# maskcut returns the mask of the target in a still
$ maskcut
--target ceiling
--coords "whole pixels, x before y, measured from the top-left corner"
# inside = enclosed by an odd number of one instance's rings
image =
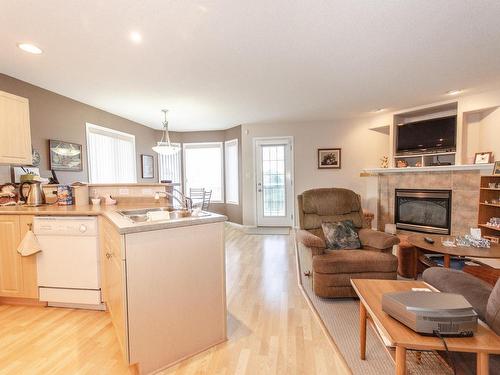
[[[500,1],[435,0],[431,1],[333,0],[215,0],[211,1],[173,0],[48,0],[1,1],[0,22],[0,72],[20,79],[149,126],[159,128],[162,108],[170,109],[170,129],[179,131],[224,129],[238,124],[327,121],[367,113],[377,108],[403,108],[445,99],[445,91],[458,88],[476,91],[500,82]],[[31,41],[44,50],[42,55],[30,55],[17,48],[16,42]],[[142,43],[136,44],[129,39],[132,30],[142,34]]]

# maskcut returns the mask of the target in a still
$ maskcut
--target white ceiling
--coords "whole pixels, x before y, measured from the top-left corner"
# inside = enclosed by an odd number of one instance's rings
[[[0,72],[7,74],[152,127],[159,127],[162,107],[170,109],[171,130],[206,130],[227,128],[239,124],[328,120],[348,117],[382,107],[398,108],[418,105],[444,99],[443,93],[450,89],[465,88],[474,91],[500,82],[500,1],[418,0],[397,1],[381,0],[265,0],[104,0],[31,0],[0,0]],[[26,54],[15,46],[19,41],[33,41],[45,52],[38,56]],[[129,34],[134,29],[142,34],[143,42],[137,46],[130,41]]]

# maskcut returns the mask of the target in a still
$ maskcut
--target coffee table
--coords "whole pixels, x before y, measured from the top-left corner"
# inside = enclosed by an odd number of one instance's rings
[[[480,258],[500,259],[500,244],[491,243],[491,248],[462,247],[464,246],[448,247],[441,244],[441,236],[435,235],[425,235],[415,234],[408,237],[408,241],[414,246],[424,252],[430,252],[443,254],[444,258],[444,267],[449,268],[451,261],[451,256],[458,256]],[[433,239],[435,243],[430,244],[424,240],[425,237],[429,237]]]
[[[366,357],[366,328],[367,318],[372,321],[378,334],[382,337],[384,342],[391,348],[389,351],[394,361],[397,375],[402,375],[406,373],[406,353],[407,349],[424,351],[433,350],[445,350],[443,343],[438,337],[420,335],[382,311],[382,294],[389,292],[408,291],[414,288],[426,288],[435,289],[424,282],[418,281],[352,279],[351,284],[360,299],[360,357],[363,361]],[[480,321],[476,333],[473,337],[453,338],[445,338],[450,351],[477,353],[477,375],[487,375],[489,371],[489,354],[500,354],[500,338],[487,325]]]

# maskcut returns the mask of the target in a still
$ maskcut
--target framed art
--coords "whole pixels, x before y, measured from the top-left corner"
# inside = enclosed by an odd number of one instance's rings
[[[492,152],[483,152],[481,153],[476,153],[474,159],[474,164],[488,164],[492,162]]]
[[[318,149],[318,169],[341,169],[341,148],[325,148],[323,149]]]
[[[50,167],[51,170],[66,171],[83,171],[82,158],[82,145],[74,143],[67,142],[56,140],[49,140],[49,145]]]
[[[493,171],[493,175],[500,175],[500,161],[495,161]]]
[[[154,177],[154,157],[151,155],[142,154],[141,156],[142,172],[142,178],[149,179],[155,178]]]

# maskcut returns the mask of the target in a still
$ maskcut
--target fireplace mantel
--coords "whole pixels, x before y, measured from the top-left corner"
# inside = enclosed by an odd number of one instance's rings
[[[437,172],[460,171],[493,171],[493,164],[469,164],[465,165],[449,165],[437,166],[417,167],[395,168],[370,168],[362,170],[365,174],[374,175],[386,174],[395,173],[406,173]]]

